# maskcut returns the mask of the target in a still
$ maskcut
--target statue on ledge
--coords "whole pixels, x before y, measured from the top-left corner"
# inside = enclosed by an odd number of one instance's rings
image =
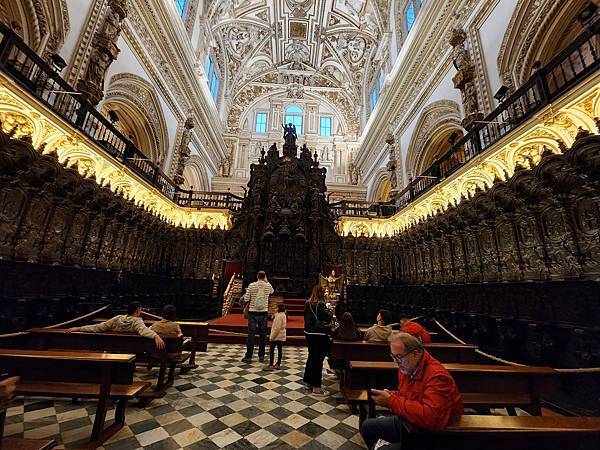
[[[284,131],[283,137],[285,142],[286,147],[287,146],[296,146],[297,135],[296,128],[292,123],[286,124],[288,125],[282,124]]]

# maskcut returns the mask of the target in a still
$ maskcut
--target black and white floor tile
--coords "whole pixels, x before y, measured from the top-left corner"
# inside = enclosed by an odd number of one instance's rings
[[[210,344],[208,352],[198,354],[197,361],[199,367],[185,375],[179,375],[165,397],[153,401],[142,409],[133,404],[127,408],[126,426],[103,444],[105,450],[162,449],[276,449],[281,450],[293,448],[312,449],[357,449],[365,447],[358,431],[358,416],[351,414],[347,405],[343,403],[335,376],[324,375],[324,387],[332,393],[326,397],[317,397],[308,393],[302,385],[302,378],[306,357],[306,348],[290,347],[284,349],[283,369],[273,372],[262,372],[263,365],[256,357],[254,362],[247,364],[240,362],[244,352],[244,346]],[[75,405],[69,400],[35,399],[29,398],[24,401],[18,398],[8,411],[4,434],[28,438],[53,438],[60,444],[58,448],[74,449],[83,446],[90,437],[96,404],[91,400]],[[141,379],[153,379],[155,375],[138,368],[138,374]],[[115,411],[111,409],[106,420],[112,420]]]

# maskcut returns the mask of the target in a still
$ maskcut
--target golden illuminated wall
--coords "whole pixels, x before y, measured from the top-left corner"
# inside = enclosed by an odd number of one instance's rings
[[[579,127],[588,130],[595,130],[596,126],[594,118],[600,117],[600,76],[596,75],[554,104],[547,107],[526,123],[480,155],[474,158],[450,176],[388,219],[342,217],[340,221],[339,232],[343,235],[390,236],[410,227],[419,221],[459,203],[462,197],[472,196],[477,189],[486,189],[492,186],[495,179],[506,180],[506,175],[511,176],[518,164],[529,169],[538,163],[545,147],[556,153],[561,153],[557,140],[561,140],[568,147],[573,143]]]
[[[230,212],[226,210],[205,208],[201,211],[178,206],[160,192],[122,164],[116,161],[102,149],[84,135],[65,122],[52,112],[46,109],[3,74],[0,73],[0,118],[4,132],[14,132],[14,136],[19,138],[27,137],[32,140],[33,147],[45,153],[57,153],[60,162],[70,167],[75,167],[83,176],[94,177],[98,183],[134,201],[136,205],[147,209],[165,221],[176,226],[191,227],[201,227],[229,229],[231,224]]]

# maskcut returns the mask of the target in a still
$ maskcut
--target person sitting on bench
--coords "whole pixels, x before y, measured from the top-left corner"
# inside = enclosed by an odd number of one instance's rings
[[[383,309],[379,311],[376,319],[377,323],[368,329],[367,329],[365,333],[364,340],[368,341],[377,340],[387,340],[392,332],[391,321],[392,323],[392,318],[391,313],[387,310]]]
[[[446,427],[451,417],[463,415],[464,411],[460,394],[453,379],[446,369],[424,349],[418,339],[404,332],[395,332],[389,337],[391,356],[399,367],[397,391],[371,389],[371,396],[376,404],[390,409],[393,415],[369,419],[363,422],[360,428],[361,434],[369,449],[373,449],[380,438],[391,444],[383,447],[387,450],[401,449],[403,419],[428,431],[439,431]]]
[[[339,322],[339,326],[334,333],[334,339],[344,341],[358,341],[362,339],[362,334],[356,326],[355,322],[351,313],[349,312],[344,312]]]
[[[431,343],[431,338],[429,334],[421,325],[416,322],[412,321],[406,316],[402,316],[399,323],[400,325],[400,330],[409,334],[415,337],[420,340],[422,344],[427,344]]]
[[[163,307],[162,314],[162,319],[155,323],[150,326],[150,330],[154,331],[162,336],[176,336],[178,337],[183,335],[179,325],[176,321],[176,308],[173,304],[168,304]]]
[[[92,333],[111,332],[127,332],[136,333],[141,336],[153,339],[158,349],[161,350],[165,348],[164,340],[154,331],[146,327],[141,317],[141,302],[135,301],[128,304],[126,315],[119,315],[99,324],[69,328],[66,332],[88,332]]]

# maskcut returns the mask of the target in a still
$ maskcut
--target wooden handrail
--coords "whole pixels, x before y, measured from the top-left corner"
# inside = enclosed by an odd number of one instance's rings
[[[232,299],[233,293],[231,292],[233,284],[236,278],[237,273],[233,273],[230,279],[223,295],[223,304],[222,315],[224,316],[230,313],[231,309],[233,305]]]

